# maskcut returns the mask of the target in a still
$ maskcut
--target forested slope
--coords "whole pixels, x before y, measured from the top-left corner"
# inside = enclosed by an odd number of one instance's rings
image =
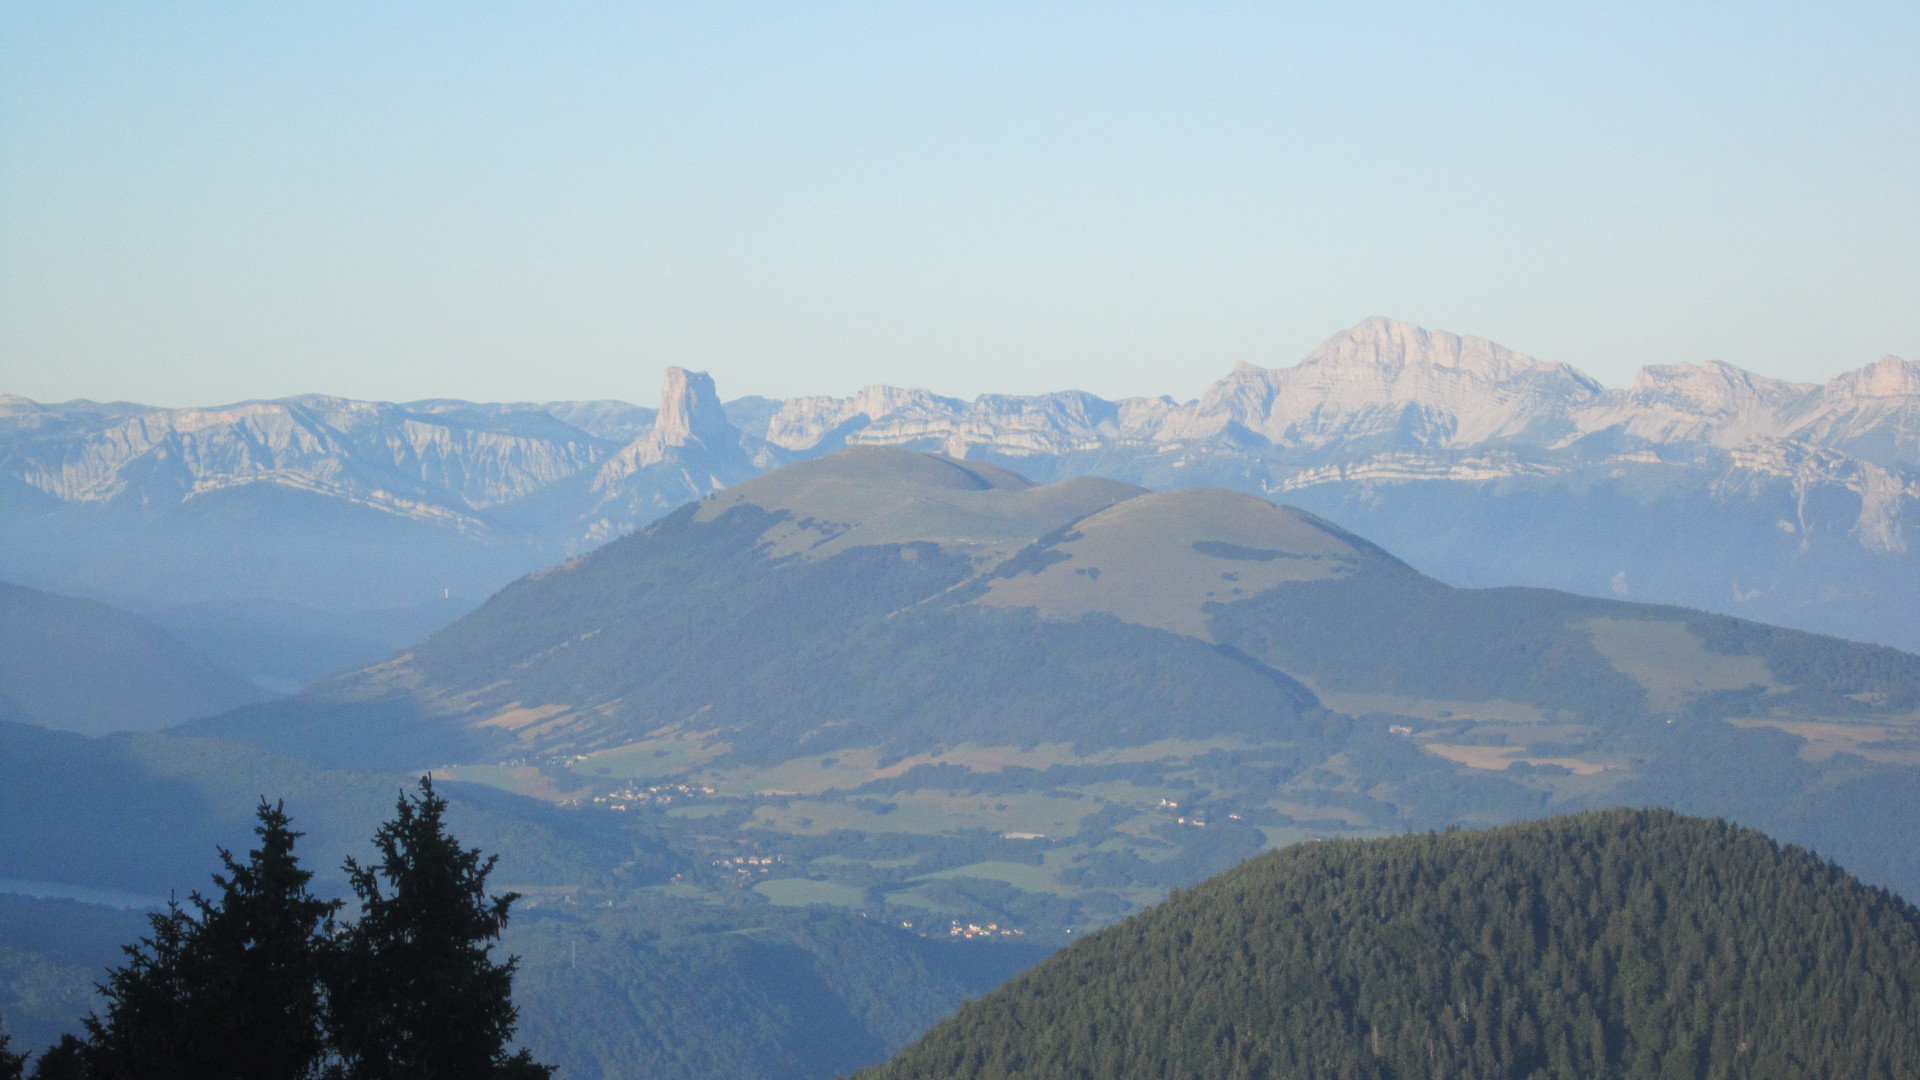
[[[0,721],[21,722],[91,735],[130,730],[147,731],[220,712],[268,697],[267,693],[220,669],[192,649],[140,617],[94,601],[48,593],[0,582]]]
[[[1301,845],[1270,853],[1078,943],[946,1022],[865,1080],[921,1078],[1426,1077],[1910,1077],[1920,1068],[1920,911],[1807,852],[1729,824],[1657,811],[1614,810],[1492,829]]]

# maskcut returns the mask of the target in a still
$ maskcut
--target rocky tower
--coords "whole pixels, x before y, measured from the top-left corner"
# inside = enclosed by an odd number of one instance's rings
[[[580,519],[588,542],[604,541],[641,521],[649,520],[690,499],[695,499],[756,474],[776,463],[763,442],[745,435],[726,418],[713,379],[707,374],[671,366],[667,371],[660,407],[652,429],[606,460],[593,478],[594,506]]]
[[[599,491],[647,467],[684,456],[682,452],[730,459],[741,455],[741,433],[725,418],[713,379],[707,374],[676,367],[668,367],[660,407],[653,428],[604,463],[594,484]]]
[[[699,442],[714,450],[738,442],[740,434],[726,418],[713,379],[705,372],[694,372],[675,366],[667,369],[660,407],[652,434],[660,446],[684,446],[692,442]]]

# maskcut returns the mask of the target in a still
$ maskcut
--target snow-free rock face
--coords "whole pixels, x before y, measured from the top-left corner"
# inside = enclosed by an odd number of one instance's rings
[[[6,464],[11,479],[65,502],[176,502],[214,491],[257,483],[323,494],[404,516],[479,527],[470,513],[519,499],[595,463],[611,449],[604,442],[554,421],[544,433],[515,430],[512,425],[478,426],[397,405],[308,396],[210,409],[149,410],[124,418],[81,407],[52,407],[19,418],[41,422],[13,432]]]
[[[736,439],[739,433],[726,418],[713,378],[705,372],[691,372],[679,367],[669,367],[653,432],[662,445],[683,446],[695,441],[717,445]]]
[[[768,440],[801,451],[861,444],[890,444],[957,452],[978,448],[1011,455],[1061,454],[1125,443],[1165,443],[1229,435],[1244,441],[1250,434],[1279,447],[1316,449],[1359,444],[1450,446],[1518,439],[1543,441],[1572,430],[1571,414],[1605,395],[1598,383],[1569,366],[1538,361],[1487,341],[1375,318],[1330,339],[1294,368],[1266,369],[1243,362],[1196,401],[1181,405],[1166,398],[1140,398],[1109,402],[1077,391],[1029,396],[985,395],[969,403],[920,391],[874,386],[849,399],[805,398],[789,402],[769,425]]]
[[[875,385],[848,399],[814,397],[789,400],[773,417],[768,426],[768,441],[797,452],[823,452],[849,445],[893,445],[940,451],[959,457],[978,447],[1011,454],[1059,454],[1098,446],[1127,435],[1120,420],[1123,406],[1078,391],[1031,396],[984,395],[970,403],[921,391]],[[1171,401],[1162,403],[1163,409],[1172,409]]]
[[[18,416],[28,415],[42,411],[42,407],[30,399],[12,394],[0,394],[0,417],[10,418]]]
[[[845,445],[851,436],[883,417],[892,419],[898,432],[910,439],[922,435],[926,428],[962,416],[968,406],[956,399],[939,397],[923,390],[906,390],[877,385],[867,387],[851,398],[805,397],[788,400],[773,416],[767,426],[767,440],[790,450],[810,450],[826,444]]]
[[[594,475],[590,490],[596,500],[578,520],[579,534],[589,543],[604,542],[679,505],[755,475],[785,460],[762,440],[743,434],[728,420],[711,376],[672,366],[668,370],[654,427],[611,456]]]
[[[501,582],[499,566],[532,569],[629,531],[682,505],[783,463],[857,446],[890,446],[1000,463],[1047,482],[1090,473],[1161,489],[1214,484],[1287,499],[1356,526],[1446,577],[1483,584],[1504,581],[1608,592],[1614,579],[1677,582],[1657,598],[1888,641],[1887,622],[1811,621],[1801,615],[1856,601],[1890,611],[1908,592],[1920,604],[1920,566],[1909,563],[1920,516],[1920,365],[1891,356],[1818,386],[1768,378],[1720,361],[1646,367],[1629,389],[1611,390],[1570,366],[1526,356],[1489,341],[1375,317],[1331,337],[1291,368],[1240,364],[1192,402],[1150,397],[1111,401],[1078,391],[955,399],[919,389],[872,385],[851,396],[736,400],[736,424],[708,374],[669,368],[658,411],[615,401],[504,404],[428,401],[397,405],[316,396],[178,411],[82,401],[53,405],[0,396],[0,501],[32,535],[0,532],[0,574],[71,592],[100,576],[99,556],[75,554],[119,532],[66,516],[53,534],[40,515],[60,507],[136,508],[149,515],[222,503],[256,522],[260,503],[299,494],[377,517],[399,518],[491,545],[486,581]],[[1593,538],[1629,530],[1607,546],[1644,552],[1595,580],[1589,556],[1516,560],[1508,534]],[[1732,570],[1675,574],[1656,565],[1683,535]],[[382,543],[371,539],[330,543],[343,559],[373,560]],[[134,531],[121,576],[134,575],[145,543]],[[1912,626],[1899,641],[1920,647],[1920,626]],[[1499,490],[1485,507],[1463,495]],[[1517,519],[1493,508],[1533,506]]]
[[[1613,432],[1631,445],[1733,447],[1761,438],[1796,438],[1822,445],[1879,439],[1908,464],[1920,467],[1920,366],[1892,357],[1821,386],[1768,378],[1720,361],[1645,367],[1628,390],[1609,390],[1572,366],[1534,359],[1485,340],[1373,317],[1325,342],[1294,367],[1264,368],[1243,362],[1191,403],[1156,397],[1108,401],[1076,391],[1026,396],[984,395],[970,403],[918,389],[871,386],[849,398],[793,398],[779,407],[766,428],[766,440],[791,451],[814,454],[849,445],[896,445],[963,455],[1049,456],[1135,445],[1186,443],[1220,438],[1290,451],[1348,454],[1410,449],[1455,450],[1497,446],[1563,448],[1587,436]]]
[[[1827,393],[1829,397],[1903,399],[1920,399],[1920,365],[1889,354],[1873,365],[1838,376],[1828,384]]]
[[[656,411],[616,400],[593,400],[570,402],[555,402],[542,406],[543,410],[559,421],[601,439],[618,442],[629,442],[652,429],[657,416]]]
[[[1802,537],[1801,547],[1806,548],[1822,523],[1820,500],[1845,492],[1857,500],[1858,509],[1849,533],[1864,550],[1881,553],[1905,553],[1909,547],[1911,529],[1920,524],[1920,477],[1909,471],[1893,469],[1831,449],[1783,439],[1760,439],[1737,448],[1731,454],[1733,468],[1722,483],[1729,487],[1775,480],[1787,481],[1796,497],[1796,518],[1783,520],[1784,530]]]
[[[1294,367],[1268,368],[1242,363],[1193,402],[1137,398],[1110,402],[1074,392],[958,401],[921,390],[870,387],[852,398],[809,398],[786,402],[768,429],[769,439],[801,455],[849,445],[892,445],[996,462],[1051,480],[1090,471],[1158,489],[1213,484],[1283,498],[1356,528],[1451,581],[1478,584],[1530,584],[1680,603],[1920,649],[1920,628],[1907,612],[1919,605],[1920,451],[1920,366],[1891,357],[1820,386],[1769,378],[1720,361],[1648,367],[1627,390],[1609,390],[1572,367],[1528,357],[1487,341],[1373,318],[1331,338]]]
[[[1466,446],[1513,440],[1545,442],[1571,429],[1570,414],[1605,394],[1598,382],[1566,365],[1538,361],[1483,339],[1434,331],[1375,317],[1325,342],[1294,368],[1263,371],[1245,367],[1217,385],[1200,401],[1202,414],[1228,416],[1280,445],[1320,448],[1343,442],[1388,442],[1399,445]]]
[[[1697,443],[1728,447],[1779,434],[1781,415],[1819,391],[1817,386],[1767,378],[1717,360],[1701,364],[1657,365],[1641,369],[1630,391],[1604,395],[1574,417],[1581,435],[1615,429],[1636,440],[1658,445]]]
[[[709,376],[676,369],[670,373],[661,412],[612,401],[490,404],[437,400],[398,404],[309,396],[204,409],[158,409],[80,401],[45,406],[20,397],[0,403],[0,578],[136,603],[177,604],[212,599],[274,599],[321,607],[377,608],[491,593],[506,581],[629,530],[692,498],[769,468],[775,460],[728,424]]]
[[[609,459],[596,476],[594,487],[600,491],[641,470],[665,462],[675,451],[692,446],[711,454],[730,458],[739,456],[741,433],[727,420],[712,379],[708,374],[671,366],[667,371],[661,404],[653,427]]]
[[[1784,426],[1783,435],[1809,443],[1836,448],[1885,466],[1920,467],[1920,364],[1888,355],[1877,363],[1834,378],[1814,396]]]

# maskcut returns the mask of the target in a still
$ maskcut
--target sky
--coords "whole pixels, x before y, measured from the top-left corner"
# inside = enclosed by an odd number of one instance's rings
[[[112,4],[0,3],[0,393],[193,405],[311,392],[384,400],[656,399],[667,364],[711,371],[723,395],[845,394],[876,381],[963,396],[1060,390],[1191,398],[1239,361],[1286,366],[1331,334],[1375,314],[1483,337],[1625,386],[1642,364],[1722,360],[1775,376],[1816,382],[1893,353],[1920,360],[1920,4],[1307,5],[1182,3]]]

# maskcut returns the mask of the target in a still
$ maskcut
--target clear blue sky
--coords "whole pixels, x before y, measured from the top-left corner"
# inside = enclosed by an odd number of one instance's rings
[[[1817,381],[1890,352],[1920,357],[1920,5],[1541,5],[745,4],[741,5],[6,3],[0,7],[0,392],[197,404],[316,390],[369,398],[654,398],[667,363],[711,370],[725,394],[843,393],[880,380],[961,395],[1065,389],[1191,397],[1236,361],[1291,364],[1325,336],[1374,313],[1481,335],[1623,384],[1642,363],[1723,359],[1771,374]]]

